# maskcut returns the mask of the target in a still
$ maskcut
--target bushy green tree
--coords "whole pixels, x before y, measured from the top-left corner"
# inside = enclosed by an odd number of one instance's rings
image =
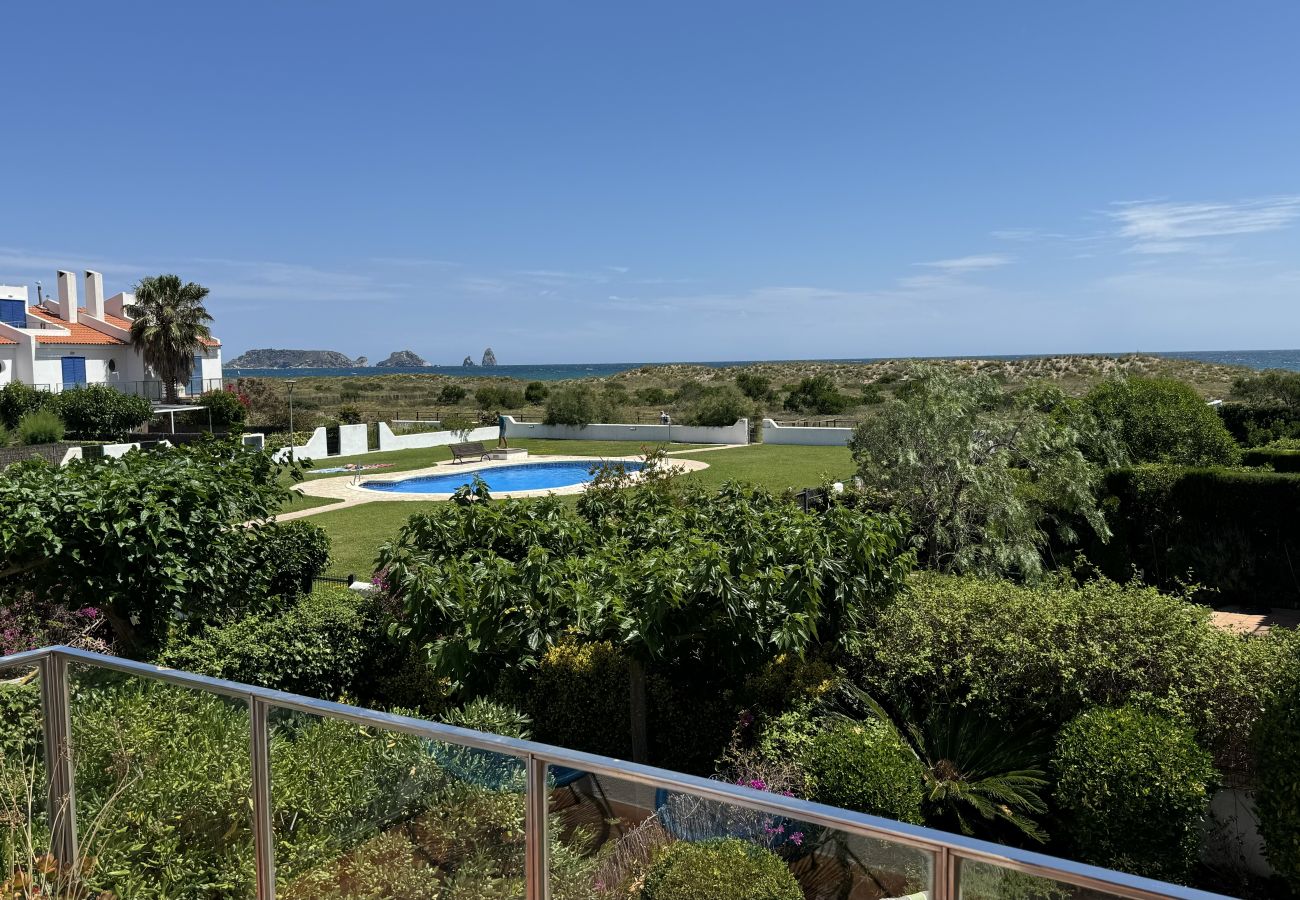
[[[776,393],[772,386],[770,379],[764,376],[749,372],[742,371],[736,375],[735,382],[740,391],[751,400],[761,403],[770,403],[776,399]]]
[[[464,387],[457,384],[451,383],[443,385],[439,393],[439,402],[446,404],[458,404],[468,396],[468,390]]]
[[[523,405],[524,396],[521,391],[509,384],[486,384],[476,390],[475,397],[478,406],[485,411],[500,411],[517,408]]]
[[[233,390],[213,390],[202,393],[199,403],[210,412],[212,430],[223,431],[235,431],[242,428],[248,416],[248,405],[246,397]]]
[[[684,419],[685,425],[723,427],[734,425],[739,419],[749,417],[753,412],[753,403],[735,387],[723,384],[713,388],[692,403]]]
[[[178,397],[178,384],[188,378],[192,372],[195,354],[202,346],[201,341],[211,337],[208,325],[213,319],[201,303],[209,292],[207,288],[192,282],[184,282],[173,273],[143,278],[135,287],[130,336],[132,346],[163,383],[166,402],[175,403]]]
[[[81,437],[104,439],[120,439],[148,421],[152,414],[151,404],[144,398],[126,394],[106,385],[87,385],[66,390],[57,395],[50,407],[62,418],[68,430]]]
[[[539,403],[545,400],[549,393],[548,387],[542,381],[534,381],[527,384],[524,391],[524,399],[529,403]]]
[[[644,760],[648,744],[645,729],[646,668],[654,663],[696,656],[714,671],[743,674],[779,651],[797,653],[814,642],[851,641],[871,606],[899,589],[910,559],[903,551],[901,526],[894,517],[838,508],[814,517],[762,492],[732,485],[712,494],[699,489],[671,490],[653,476],[641,485],[592,486],[582,499],[577,516],[559,501],[490,503],[466,498],[411,518],[396,541],[382,548],[379,562],[406,609],[403,632],[427,649],[436,673],[472,690],[473,679],[530,666],[566,633],[621,645],[629,657],[634,756]]]
[[[52,404],[57,396],[47,391],[38,390],[21,381],[11,381],[0,388],[0,424],[11,430],[16,429],[20,420],[28,413]]]
[[[614,398],[604,391],[597,391],[584,384],[559,387],[550,393],[546,401],[544,423],[550,425],[567,425],[581,427],[594,423],[618,421],[620,412]]]
[[[1236,400],[1257,405],[1269,405],[1276,404],[1294,408],[1300,408],[1300,372],[1280,370],[1267,370],[1262,372],[1240,376],[1233,381],[1231,388],[1231,396]]]
[[[854,405],[854,400],[849,396],[840,392],[832,379],[824,374],[803,378],[787,395],[784,405],[787,410],[822,415],[834,415],[845,411]]]
[[[1075,855],[1087,862],[1166,880],[1185,881],[1196,862],[1210,797],[1209,787],[1213,772],[1209,755],[1197,745],[1191,730],[1166,717],[1132,706],[1098,709],[1086,711],[1062,730],[1054,757],[1056,806],[1065,826],[1062,833]]]
[[[1131,378],[1106,381],[1092,389],[1085,398],[1085,402],[1097,418],[1102,427],[1116,435],[1132,463],[1157,462],[1194,466],[1236,463],[1240,452],[1217,413],[1187,383],[1167,378]]]
[[[88,460],[57,468],[37,461],[10,466],[0,484],[0,576],[47,598],[79,602],[93,596],[108,618],[123,650],[129,653],[155,646],[173,627],[192,627],[266,601],[271,575],[256,552],[261,530],[289,496],[281,476],[297,470],[272,463],[269,454],[245,449],[236,442],[204,441],[184,447],[131,453],[117,459]]]
[[[1090,443],[1088,420],[1074,411],[1065,397],[1053,389],[1036,389],[1008,398],[994,380],[984,375],[962,375],[949,368],[922,366],[911,369],[909,381],[873,417],[856,428],[850,446],[866,491],[879,504],[906,512],[924,565],[944,572],[1016,573],[1030,578],[1042,572],[1042,551],[1052,537],[1067,543],[1078,539],[1073,523],[1079,519],[1104,539],[1110,534],[1096,499],[1101,473],[1083,452]]]

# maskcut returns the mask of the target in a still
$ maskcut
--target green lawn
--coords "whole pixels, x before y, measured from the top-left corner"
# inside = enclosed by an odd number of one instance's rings
[[[710,468],[685,476],[712,487],[728,480],[751,481],[774,491],[819,485],[826,477],[847,478],[852,472],[851,456],[846,448],[755,445],[747,447],[685,454],[708,463]],[[330,536],[332,549],[330,573],[363,575],[369,572],[379,545],[395,537],[408,516],[432,508],[436,502],[380,501],[311,516],[309,520],[323,527]],[[519,441],[511,444],[528,448],[531,454],[602,455],[628,455],[637,453],[638,446],[627,442]],[[428,466],[436,451],[448,458],[443,448],[354,457],[351,461],[389,461],[401,456],[407,461],[386,472]],[[419,454],[418,459],[404,454]]]
[[[295,496],[282,505],[281,513],[291,512],[329,505],[342,501],[332,498],[325,498],[302,494],[295,491]]]

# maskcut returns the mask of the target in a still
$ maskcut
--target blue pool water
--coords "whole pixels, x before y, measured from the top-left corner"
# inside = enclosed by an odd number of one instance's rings
[[[525,463],[468,471],[417,477],[393,481],[365,481],[363,486],[372,490],[399,493],[452,493],[462,486],[471,482],[476,473],[488,484],[490,492],[500,492],[553,489],[590,482],[592,478],[590,471],[595,461]],[[643,467],[641,462],[624,462],[628,471],[638,471]]]

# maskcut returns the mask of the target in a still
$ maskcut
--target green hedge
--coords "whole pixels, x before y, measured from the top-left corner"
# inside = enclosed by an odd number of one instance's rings
[[[1300,450],[1292,450],[1261,448],[1244,451],[1242,459],[1243,465],[1250,467],[1271,469],[1276,472],[1285,473],[1295,473],[1300,472]]]
[[[1300,640],[1290,654],[1283,683],[1269,702],[1254,732],[1258,777],[1256,796],[1260,832],[1264,839],[1269,860],[1276,871],[1288,880],[1293,891],[1300,895],[1300,712]]]
[[[639,895],[642,900],[803,900],[804,894],[795,878],[782,860],[772,852],[735,838],[725,838],[693,843],[683,841],[671,844],[660,853],[649,869]]]
[[[1269,404],[1223,403],[1216,408],[1225,426],[1237,442],[1248,447],[1259,446],[1281,438],[1300,438],[1300,409],[1286,404],[1276,403]]]
[[[1057,780],[1054,800],[1065,826],[1061,833],[1074,854],[1086,862],[1166,880],[1185,881],[1196,863],[1210,796],[1209,785],[1213,772],[1209,754],[1198,747],[1191,730],[1167,718],[1130,706],[1116,709],[1096,709],[1085,712],[1062,730],[1053,763]]]
[[[1106,478],[1103,501],[1114,535],[1108,545],[1089,547],[1088,556],[1110,577],[1125,578],[1136,568],[1149,583],[1169,588],[1189,579],[1215,591],[1214,601],[1251,605],[1300,608],[1300,475],[1218,468],[1192,469],[1158,466],[1143,466],[1113,471]]]
[[[342,587],[312,592],[284,610],[252,616],[221,625],[207,627],[194,636],[178,636],[162,653],[158,663],[177,669],[332,700],[353,689],[377,635],[373,602],[366,596]]]

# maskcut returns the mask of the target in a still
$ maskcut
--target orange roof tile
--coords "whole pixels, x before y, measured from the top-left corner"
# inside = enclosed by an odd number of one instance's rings
[[[0,345],[16,345],[17,341],[0,335]]]
[[[72,324],[66,322],[58,316],[38,307],[29,307],[29,312],[39,318],[58,325],[71,332],[67,334],[53,332],[36,334],[36,343],[47,344],[94,345],[124,345],[125,341],[106,335],[80,322]]]

